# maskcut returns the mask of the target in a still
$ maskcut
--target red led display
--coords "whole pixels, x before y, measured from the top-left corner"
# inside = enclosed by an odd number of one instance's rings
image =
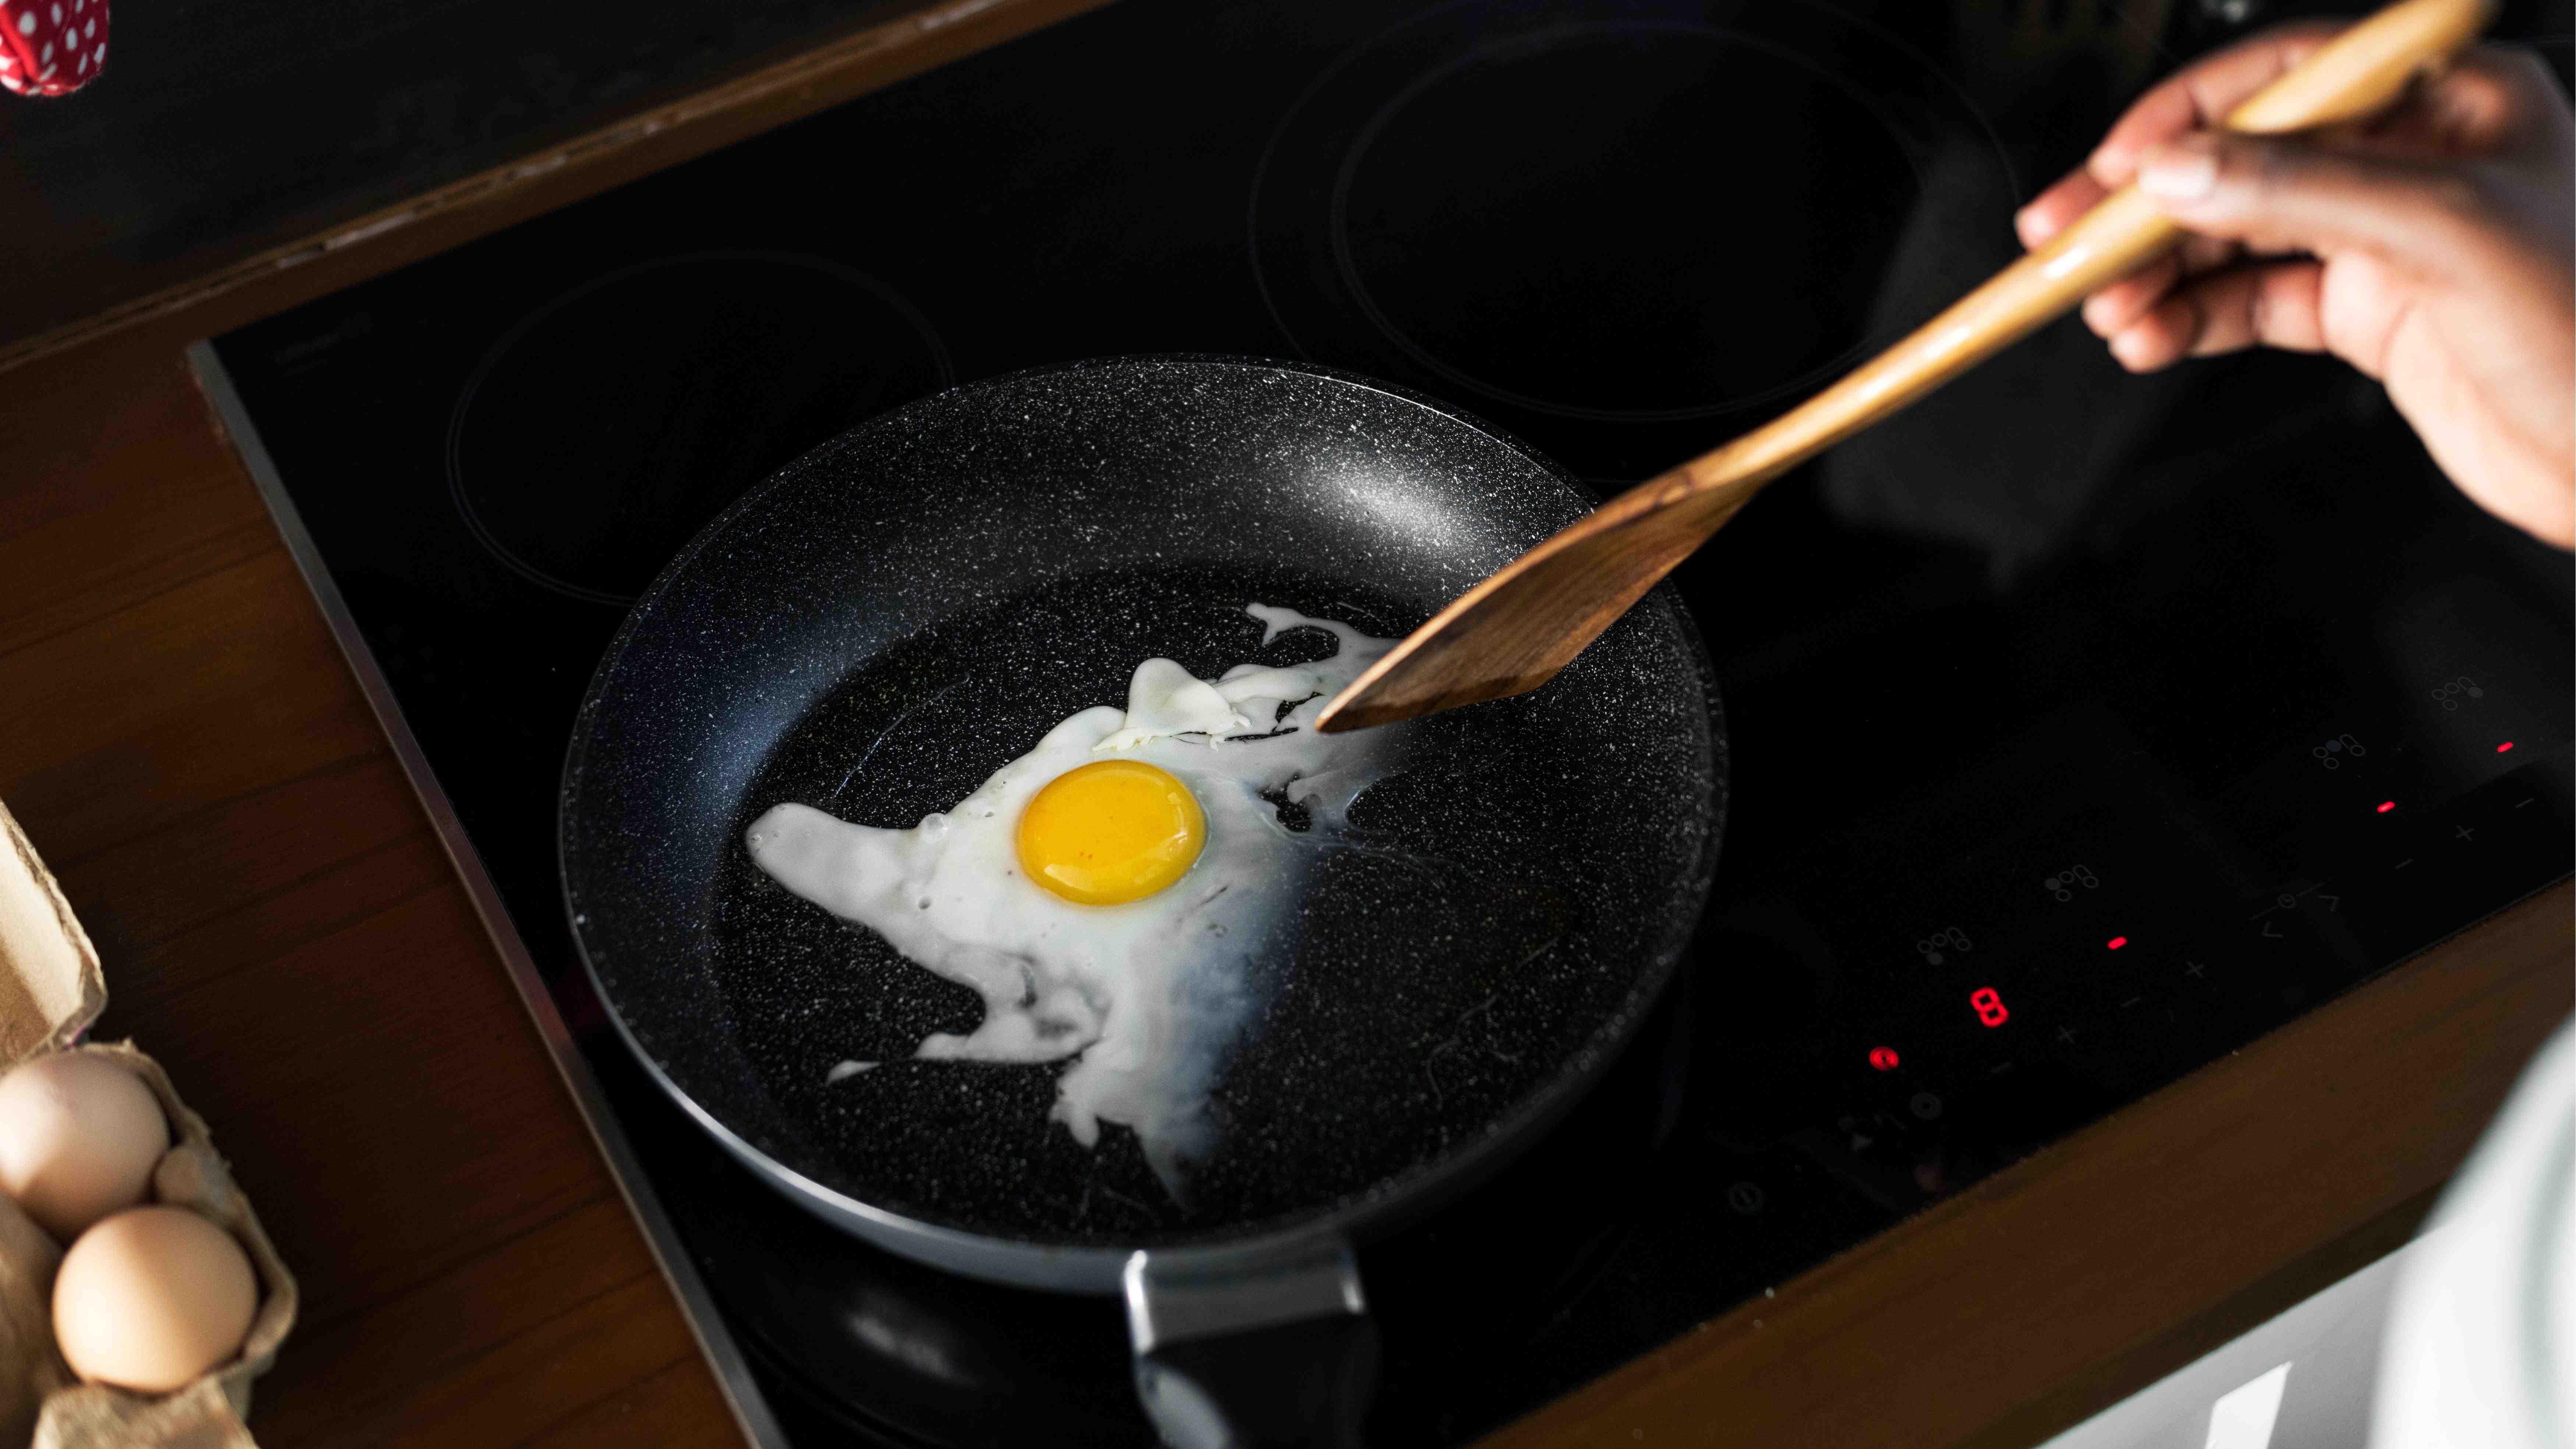
[[[2010,1014],[1993,988],[1987,986],[1972,993],[1970,1001],[1981,1023],[1988,1028],[1999,1027],[2009,1020]]]
[[[1868,1059],[1871,1066],[1878,1071],[1892,1071],[1898,1067],[1900,1060],[1898,1053],[1890,1047],[1878,1046],[1869,1050]]]
[[[2394,800],[2381,802],[2376,808],[2376,813],[2387,814],[2395,808]]]
[[[2496,748],[2496,752],[2500,753],[2509,752],[2514,749],[2514,743],[2510,741],[2506,741],[2499,744]]]
[[[2112,937],[2107,943],[2107,949],[2118,950],[2130,943],[2126,935]]]

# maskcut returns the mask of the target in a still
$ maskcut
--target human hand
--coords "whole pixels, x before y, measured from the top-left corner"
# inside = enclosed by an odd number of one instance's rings
[[[2191,233],[2178,250],[2092,295],[2082,316],[2124,366],[2138,373],[2259,343],[2299,351],[2329,350],[2380,381],[2448,476],[2479,505],[2559,548],[2576,547],[2576,140],[2568,103],[2541,62],[2528,52],[2480,46],[2371,120],[2291,138],[2253,137],[2214,130],[2229,110],[2333,37],[2338,25],[2285,27],[2201,60],[2144,94],[2113,127],[2086,164],[2029,203],[2015,218],[2024,245],[2037,248],[2115,189],[2133,181]]]

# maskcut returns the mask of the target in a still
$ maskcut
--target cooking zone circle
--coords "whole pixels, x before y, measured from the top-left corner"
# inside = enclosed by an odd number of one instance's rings
[[[1850,18],[1797,3],[1755,9],[1668,1],[1617,6],[1442,7],[1409,20],[1335,61],[1279,123],[1256,178],[1250,225],[1257,276],[1276,321],[1308,355],[1556,417],[1618,422],[1676,421],[1755,406],[1807,388],[1898,334],[1870,309],[1935,154],[1969,152],[2001,178],[2009,169],[1968,102],[1904,44]]]
[[[733,498],[815,443],[889,407],[947,386],[955,379],[944,347],[918,312],[878,279],[816,257],[723,251],[657,259],[592,280],[546,303],[510,330],[483,358],[456,403],[447,438],[447,474],[454,503],[473,538],[515,573],[552,590],[603,604],[630,604],[678,549]]]

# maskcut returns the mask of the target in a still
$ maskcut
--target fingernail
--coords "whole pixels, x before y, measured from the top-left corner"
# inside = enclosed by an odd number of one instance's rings
[[[2206,197],[2214,190],[2218,177],[2218,161],[2214,154],[2200,145],[2176,144],[2154,148],[2143,157],[2137,185],[2149,196],[2172,201],[2191,201]]]

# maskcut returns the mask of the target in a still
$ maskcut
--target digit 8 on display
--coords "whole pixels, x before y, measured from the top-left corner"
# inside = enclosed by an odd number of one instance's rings
[[[2010,1013],[2001,1000],[1999,993],[1993,987],[1982,987],[1971,994],[1970,1003],[1982,1025],[1988,1028],[1999,1027],[2009,1020]]]

